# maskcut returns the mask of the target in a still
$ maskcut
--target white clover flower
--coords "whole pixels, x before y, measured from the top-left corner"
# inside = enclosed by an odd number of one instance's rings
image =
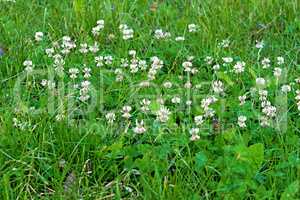
[[[283,57],[277,57],[277,64],[280,65],[284,64],[284,62],[285,62]]]
[[[224,39],[226,40],[222,40],[219,44],[218,43],[219,47],[224,48],[228,48],[230,44],[230,40],[228,39]]]
[[[263,58],[263,60],[261,62],[262,66],[263,64],[262,68],[265,69],[269,68],[270,66],[271,61],[270,60],[269,58]]]
[[[263,40],[261,41],[256,41],[256,43],[255,47],[259,49],[262,49],[265,45]]]
[[[176,97],[178,96],[174,97],[171,99],[171,102],[175,104],[179,104],[181,101],[180,97]]]
[[[277,67],[275,68],[274,69],[273,73],[276,78],[279,78],[280,77],[282,73],[282,69]]]
[[[111,65],[113,61],[113,57],[110,55],[106,55],[108,56],[104,56],[104,63],[107,65]]]
[[[218,71],[220,69],[220,65],[219,64],[215,64],[214,66],[213,64],[213,70]]]
[[[188,27],[188,31],[192,33],[193,32],[197,32],[198,26],[194,24],[189,24]]]
[[[281,87],[281,91],[285,93],[287,93],[291,91],[291,86],[289,85],[284,85]]]
[[[172,87],[172,83],[170,81],[166,81],[168,82],[163,83],[163,87],[168,88],[168,89]]]
[[[104,57],[102,56],[96,56],[95,58],[96,66],[98,67],[102,67],[104,64]]]
[[[184,85],[184,88],[188,89],[192,88],[192,86],[191,82],[187,81]]]
[[[197,115],[199,116],[195,116],[194,119],[195,122],[197,126],[201,125],[204,121],[204,119],[202,115]]]
[[[88,48],[88,44],[86,43],[82,43],[84,44],[80,44],[80,47],[79,52],[83,54],[84,54],[88,53],[89,49]]]
[[[44,79],[41,81],[41,85],[44,87],[47,86],[48,82],[48,80]]]
[[[190,140],[191,141],[195,141],[200,139],[200,136],[198,134],[200,130],[198,129],[200,128],[191,128],[189,132],[190,132],[191,135]]]
[[[277,110],[275,106],[270,105],[266,105],[262,110],[262,111],[266,116],[271,117],[275,117],[276,115],[276,110]]]
[[[149,106],[151,102],[151,101],[147,99],[144,99],[139,103],[143,106],[141,108],[142,112],[146,112],[150,110],[149,107]]]
[[[239,61],[234,65],[234,72],[238,74],[239,73],[240,73],[244,72],[245,64],[245,62]]]
[[[167,38],[171,36],[170,32],[165,32],[161,29],[158,29],[154,31],[154,37],[157,39],[163,39]]]
[[[260,78],[256,78],[256,84],[258,87],[262,87],[265,86],[266,82],[264,78],[258,77]]]
[[[70,68],[69,70],[70,78],[73,79],[77,78],[77,73],[78,75],[79,71],[77,68]]]
[[[217,80],[218,81],[214,81],[212,84],[212,88],[215,93],[219,94],[223,92],[224,91],[223,84],[221,81]]]
[[[111,124],[115,121],[116,117],[114,112],[110,112],[106,114],[105,117],[105,118],[109,121],[107,122]]]
[[[157,120],[159,120],[161,122],[167,122],[169,120],[169,116],[171,113],[168,108],[167,108],[163,106],[161,106],[161,108],[156,112]]]
[[[97,53],[99,51],[99,47],[97,42],[95,42],[94,45],[89,46],[89,51],[91,51],[93,53]]]
[[[191,106],[192,105],[192,101],[190,100],[188,100],[185,102],[187,106]]]
[[[265,116],[261,116],[260,119],[260,125],[263,127],[271,126],[270,125],[269,119]]]
[[[183,36],[179,36],[175,38],[175,41],[184,41],[185,39],[185,37]]]
[[[85,80],[86,79],[87,79],[91,76],[90,72],[91,74],[91,68],[89,68],[85,67],[83,70]]]
[[[222,60],[226,63],[232,63],[233,62],[233,58],[231,57],[223,57]]]
[[[142,133],[146,132],[147,129],[146,129],[144,125],[144,121],[142,119],[139,123],[138,120],[136,120],[136,127],[134,127],[133,131],[138,134],[142,134]]]
[[[28,74],[29,73],[33,71],[33,64],[31,60],[25,60],[23,63],[23,65],[25,66],[25,70]]]
[[[138,65],[138,67],[142,70],[146,70],[147,68],[147,64],[146,60],[139,60]]]
[[[35,40],[38,42],[43,40],[43,36],[44,36],[43,32],[36,32],[35,35]]]
[[[210,56],[206,56],[204,60],[208,65],[211,65],[213,61],[213,58]]]
[[[132,109],[132,107],[130,106],[123,106],[122,111],[123,115],[122,113],[122,117],[127,118],[125,119],[129,119],[131,116],[130,112]]]
[[[52,57],[55,51],[54,52],[54,48],[47,48],[46,50],[45,48],[45,53],[46,53],[48,57]]]
[[[199,133],[199,128],[191,128],[190,131],[189,131],[191,135],[194,135]]]
[[[122,32],[123,36],[122,36],[124,40],[127,40],[133,38],[134,31],[132,30],[134,29],[130,29],[126,24],[121,24],[119,27],[120,31]]]
[[[247,117],[242,115],[243,116],[239,116],[238,119],[238,123],[239,127],[244,128],[246,127],[246,123],[245,123],[247,119]]]
[[[136,50],[129,50],[129,53],[128,54],[133,57],[137,56],[136,55]]]
[[[245,103],[245,101],[247,97],[248,96],[245,95],[237,97],[239,98],[240,104],[238,105],[244,105]]]

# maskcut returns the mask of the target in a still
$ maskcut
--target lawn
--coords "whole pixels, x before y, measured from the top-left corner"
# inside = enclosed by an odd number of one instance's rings
[[[0,0],[0,127],[0,199],[6,200],[17,199],[159,199],[210,199],[270,199],[291,200],[300,199],[300,2],[295,0],[115,0]]]

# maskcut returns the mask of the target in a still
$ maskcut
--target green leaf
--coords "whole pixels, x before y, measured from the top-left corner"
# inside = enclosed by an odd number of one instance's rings
[[[296,199],[296,196],[299,190],[300,185],[298,180],[296,181],[295,181],[292,183],[286,188],[281,196],[280,200],[292,200]]]
[[[263,161],[264,157],[264,147],[262,143],[259,143],[252,145],[249,147],[248,146],[248,151],[251,161],[257,168],[260,167]]]
[[[234,83],[228,75],[223,72],[218,72],[217,75],[219,78],[227,82],[228,85],[233,86],[234,84]]]
[[[195,157],[195,166],[197,170],[199,170],[203,167],[204,167],[207,161],[207,157],[204,152],[198,152]]]

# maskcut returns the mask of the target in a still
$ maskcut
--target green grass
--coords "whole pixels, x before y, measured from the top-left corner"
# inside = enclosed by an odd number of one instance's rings
[[[153,1],[141,0],[76,0],[72,1],[54,0],[17,0],[13,3],[0,0],[0,47],[7,50],[0,59],[1,76],[0,106],[0,199],[260,199],[300,199],[300,121],[295,98],[295,91],[300,89],[299,84],[292,85],[292,91],[286,96],[280,94],[280,87],[300,77],[299,53],[300,35],[300,9],[298,0],[252,0],[246,1],[224,0],[173,0],[157,1],[157,9]],[[93,70],[91,80],[94,89],[91,103],[81,103],[69,97],[68,83],[72,82],[66,73],[64,77],[54,76],[52,61],[44,54],[44,49],[51,47],[51,43],[67,35],[76,41],[77,46],[84,42],[91,44],[95,40],[91,32],[98,19],[104,19],[105,27],[97,38],[100,50],[97,55],[112,55],[115,59],[111,68],[115,69],[120,63],[119,58],[128,57],[129,49],[135,49],[138,56],[150,65],[149,57],[157,56],[165,62],[154,83],[158,86],[139,90],[136,85],[147,78],[146,72],[133,75],[128,72],[123,83],[115,83],[115,75],[104,67],[100,69],[95,67],[93,54],[82,57],[79,53],[70,54],[64,68],[81,67],[84,63]],[[287,116],[286,120],[271,127],[264,128],[259,125],[257,115],[261,112],[257,94],[241,108],[237,97],[251,90],[257,77],[264,77],[269,80],[268,87],[271,102],[279,109],[278,120],[283,116]],[[190,142],[189,129],[195,126],[192,117],[202,113],[201,100],[211,93],[210,82],[217,79],[224,82],[226,95],[212,107],[216,110],[220,131],[213,128],[214,120],[208,119],[200,130],[200,140]],[[153,114],[146,115],[137,110],[142,96],[157,97],[158,92],[168,98],[167,106],[173,112],[168,123],[159,123]],[[205,56],[212,56],[221,62],[221,58],[227,56],[246,62],[245,72],[241,75],[216,73],[204,62]],[[195,56],[193,63],[200,73],[191,77],[192,85],[203,84],[199,90],[187,90],[181,87],[188,78],[181,65],[189,55]],[[125,104],[133,107],[131,123],[118,117],[114,125],[109,125],[104,117],[107,112],[113,110],[118,113]],[[286,78],[276,83],[273,77],[274,60],[279,56],[285,57],[284,71],[288,74]],[[180,108],[170,103],[170,96],[179,95],[185,96],[191,91],[194,103],[190,110],[182,103]],[[157,41],[153,36],[153,31],[159,28],[171,33],[172,37],[185,35],[185,41],[177,42],[173,39]],[[25,76],[23,62],[31,58],[36,68],[50,73]],[[120,23],[125,23],[134,30],[134,38],[125,42],[120,35],[118,27]],[[52,74],[59,87],[52,93],[40,86],[41,79],[50,79]],[[145,121],[148,131],[139,135],[132,132],[136,119]],[[268,56],[272,61],[272,67],[266,71],[261,68],[260,60]],[[247,128],[242,129],[237,126],[238,115],[247,115]],[[160,84],[167,80],[180,87],[168,90],[162,88]],[[37,43],[34,39],[34,33],[41,30],[45,35],[44,41]],[[188,33],[187,24],[196,23],[200,28],[197,33]],[[224,39],[232,41],[228,49],[219,48],[218,43]],[[255,46],[256,41],[264,40],[266,45],[259,53]],[[13,117],[27,126],[23,129],[14,126]],[[153,100],[149,108],[153,113],[160,106]],[[54,118],[62,111],[68,118],[58,121]],[[107,39],[108,34],[115,34],[115,39]],[[31,107],[42,110],[34,113]],[[185,77],[181,81],[179,75]]]

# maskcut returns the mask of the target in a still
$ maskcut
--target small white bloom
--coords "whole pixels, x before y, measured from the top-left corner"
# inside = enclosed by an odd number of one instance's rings
[[[196,125],[201,125],[204,121],[204,119],[202,115],[199,115],[194,117],[194,122],[195,120]]]
[[[245,101],[247,97],[245,96],[247,95],[245,95],[237,97],[239,98],[240,104],[241,105],[245,104]]]
[[[144,121],[142,119],[139,123],[138,120],[136,120],[136,127],[134,127],[133,131],[138,134],[142,134],[142,133],[146,132],[147,129],[146,129],[144,125]]]
[[[245,62],[239,61],[234,65],[234,69],[235,73],[238,73],[236,74],[244,72]]]
[[[181,36],[179,36],[175,38],[175,41],[184,41],[185,39],[185,37]]]
[[[274,69],[273,73],[276,78],[279,78],[280,77],[282,73],[282,69],[277,67],[275,68]]]
[[[171,100],[171,102],[175,104],[179,104],[181,101],[182,100],[178,97],[173,97]]]
[[[196,32],[198,28],[198,26],[194,24],[189,24],[188,27],[188,31],[191,32]]]
[[[263,64],[262,68],[265,69],[270,67],[270,64],[271,62],[269,58],[264,58],[261,62],[262,66]]]
[[[115,113],[114,112],[110,112],[105,115],[105,116],[108,121],[108,123],[112,124],[115,120],[116,118]]]
[[[43,40],[43,36],[44,36],[43,32],[36,32],[35,35],[35,40],[38,41],[38,42]]]
[[[280,65],[284,64],[284,62],[285,62],[283,57],[277,57],[277,64]]]
[[[222,59],[225,63],[229,63],[233,62],[233,58],[231,57],[223,57]]]
[[[238,119],[238,123],[239,127],[244,128],[246,127],[246,123],[245,123],[247,119],[247,117],[245,116],[239,116]]]
[[[256,78],[256,84],[258,87],[262,87],[265,86],[266,82],[264,78],[258,77],[260,78]]]
[[[161,122],[167,122],[169,120],[169,116],[171,113],[168,108],[167,108],[163,106],[161,106],[161,108],[156,112],[157,120],[159,120]]]
[[[261,41],[256,41],[256,43],[255,47],[259,49],[262,49],[264,46],[265,45],[263,40]]]
[[[281,91],[285,93],[287,93],[291,91],[291,86],[289,85],[284,85],[281,87]]]

